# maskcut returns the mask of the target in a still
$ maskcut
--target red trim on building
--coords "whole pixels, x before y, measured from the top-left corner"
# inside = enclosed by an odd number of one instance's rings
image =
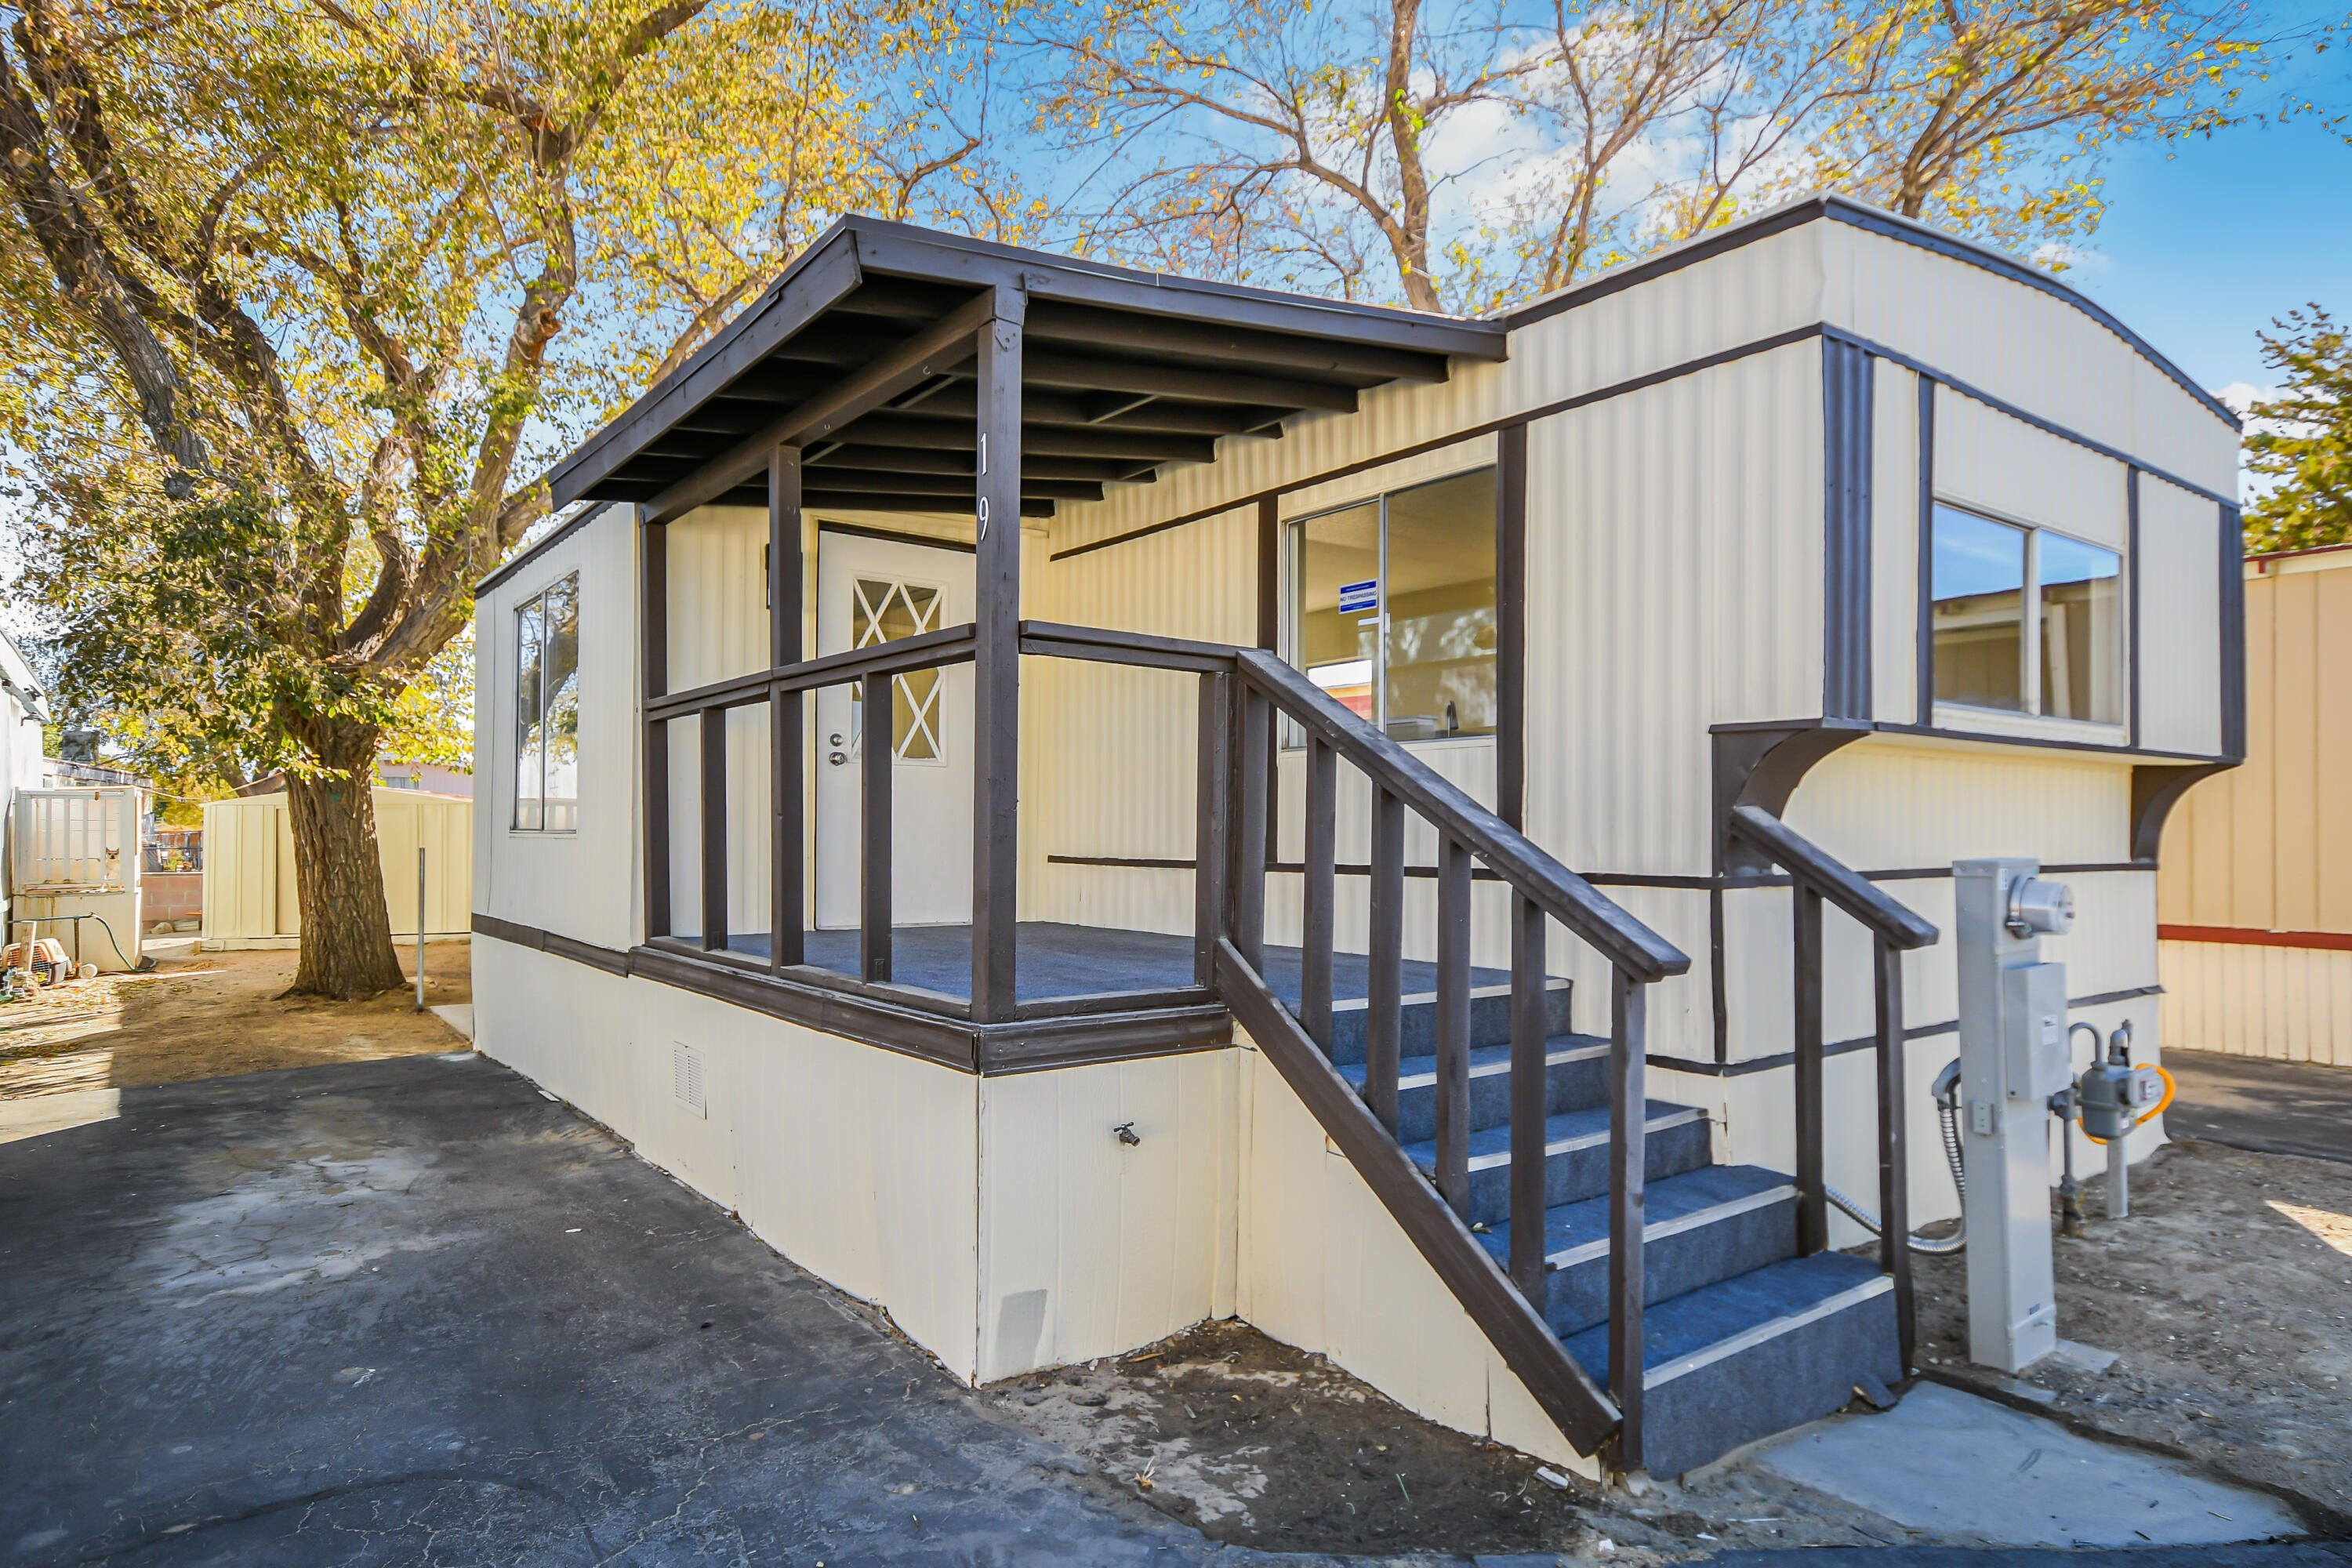
[[[2253,945],[2316,950],[2352,951],[2352,932],[2273,931],[2256,929],[2159,924],[2158,933],[2159,940],[2221,944]]]

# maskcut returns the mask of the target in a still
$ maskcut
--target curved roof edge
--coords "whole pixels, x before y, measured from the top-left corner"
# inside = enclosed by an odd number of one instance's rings
[[[1491,318],[1511,330],[1537,322],[1656,278],[1811,222],[1840,222],[1977,267],[2061,300],[2101,324],[2233,430],[2243,428],[2240,416],[2107,310],[2053,277],[1990,246],[1953,235],[1853,198],[1829,192],[1799,198],[1738,224],[1677,244]]]

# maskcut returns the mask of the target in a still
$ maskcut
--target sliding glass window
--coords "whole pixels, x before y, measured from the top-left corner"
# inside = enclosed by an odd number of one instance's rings
[[[1496,727],[1496,507],[1494,469],[1486,468],[1293,522],[1289,528],[1294,662],[1328,694],[1399,741],[1491,734]]]
[[[2121,554],[2050,529],[2024,527],[1942,504],[1934,512],[1932,569],[1932,654],[1936,700],[1943,703],[2105,723],[2124,721],[2126,684]]]

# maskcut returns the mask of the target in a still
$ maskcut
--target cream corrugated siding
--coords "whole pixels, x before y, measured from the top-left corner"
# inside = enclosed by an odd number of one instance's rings
[[[1456,433],[1528,408],[1556,402],[1752,342],[1820,320],[1822,285],[1821,225],[1809,225],[1706,260],[1512,332],[1509,359],[1499,365],[1455,361],[1450,381],[1441,384],[1393,384],[1367,391],[1355,415],[1312,415],[1290,420],[1284,438],[1226,437],[1213,464],[1171,467],[1159,484],[1114,488],[1102,502],[1066,507],[1052,524],[1055,549],[1062,549],[1283,486]]]
[[[2352,933],[2352,821],[2342,808],[2343,783],[2352,773],[2352,552],[2325,552],[2249,563],[2247,571],[2248,754],[2244,765],[2197,784],[2175,809],[2163,841],[2160,906],[2167,925],[2271,932]],[[2188,1046],[2259,1056],[2352,1065],[2352,952],[2301,947],[2169,941],[2163,943],[2166,972]]]
[[[2144,474],[2140,481],[2139,626],[2136,628],[2141,710],[2140,744],[2148,749],[2210,755],[2221,751],[2219,593],[2221,569],[2219,510],[2216,504]]]
[[[636,798],[638,673],[635,530],[629,508],[612,508],[478,600],[477,607],[476,794],[477,909],[494,916],[619,951],[636,942],[638,873]],[[580,824],[574,834],[512,831],[515,773],[515,606],[573,571],[579,574],[581,602]]]
[[[1234,1311],[1238,1227],[1240,1051],[1223,1050],[983,1079],[981,1085],[980,1382],[1114,1353]],[[1124,1144],[1111,1130],[1129,1126],[1139,1142]]]
[[[1915,373],[1881,362],[1874,370],[1872,537],[1872,712],[1876,719],[1909,723],[1918,719],[1917,668],[1919,541],[1918,379]]]
[[[1718,722],[1821,713],[1823,479],[1820,345],[1807,342],[1538,422],[1528,431],[1528,823],[1537,838],[1571,865],[1615,871],[1702,875],[1711,870],[1708,727]]]
[[[2034,414],[2222,494],[2236,493],[2238,433],[2111,331],[2066,300],[1957,258],[1839,223],[1807,226],[1821,232],[1828,280],[1824,294],[1828,321]]]
[[[2123,465],[1940,386],[1937,395],[1935,429],[1936,488],[1938,499],[2054,529],[2118,551],[2126,549],[2128,531],[2127,470]]]
[[[1418,1414],[1455,1429],[1487,1436],[1589,1477],[1598,1474],[1593,1460],[1577,1457],[1349,1162],[1333,1152],[1322,1129],[1263,1056],[1252,1049],[1244,1055],[1239,1315],[1276,1340],[1320,1353]]]
[[[799,1266],[848,1293],[885,1308],[897,1326],[967,1381],[975,1373],[978,1079],[911,1058],[841,1039],[646,980],[615,977],[559,957],[484,937],[475,946],[477,1046],[609,1126],[641,1155],[727,1209]],[[703,1056],[706,1116],[688,1111],[673,1098],[673,1047],[682,1042]]]

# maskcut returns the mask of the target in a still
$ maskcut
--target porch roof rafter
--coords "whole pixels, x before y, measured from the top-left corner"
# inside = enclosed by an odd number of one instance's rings
[[[855,216],[837,221],[734,323],[547,475],[552,505],[604,500],[641,506],[657,522],[708,503],[761,505],[767,454],[781,444],[803,448],[807,467],[803,504],[867,510],[951,510],[975,474],[976,337],[985,321],[1010,311],[1024,331],[1021,511],[1050,516],[1057,501],[1098,500],[1108,483],[1151,481],[1164,463],[1212,461],[1223,436],[1280,436],[1283,421],[1306,411],[1351,412],[1363,391],[1393,380],[1444,381],[1452,355],[1490,361],[1506,357],[1501,325],[1351,304],[1108,267]]]

